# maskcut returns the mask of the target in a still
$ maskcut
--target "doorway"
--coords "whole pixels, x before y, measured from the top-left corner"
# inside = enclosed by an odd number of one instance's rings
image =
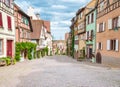
[[[14,41],[10,40],[7,40],[7,55],[8,57],[12,57],[12,42]]]

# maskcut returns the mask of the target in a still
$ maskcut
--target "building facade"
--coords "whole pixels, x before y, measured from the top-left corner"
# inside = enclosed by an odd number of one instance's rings
[[[97,12],[96,8],[97,0],[93,0],[86,6],[86,10],[87,8],[88,10],[86,14],[86,58],[89,59],[91,60],[89,61],[95,62],[95,58],[96,44],[96,16]]]
[[[10,57],[14,57],[15,51],[15,27],[14,20],[14,16],[13,3],[12,5],[13,1],[14,0],[0,0],[0,57],[4,57],[8,56]]]
[[[41,20],[32,20],[33,32],[31,34],[31,40],[32,42],[37,44],[37,50],[39,50],[45,47],[45,35],[44,22]]]
[[[14,13],[15,21],[16,35],[16,42],[29,42],[30,40],[30,33],[33,31],[32,28],[30,17],[24,12],[15,4],[14,3],[14,8],[15,12]]]
[[[93,10],[89,12],[86,16],[86,55],[88,56],[85,56],[89,59],[93,59],[94,58],[95,60],[95,54],[96,46],[96,9],[94,8]],[[94,63],[95,61],[94,59]]]
[[[72,26],[71,26],[73,29],[73,33],[74,41],[71,43],[75,43],[73,44],[74,46],[73,47],[75,48],[73,48],[74,50],[73,54],[75,59],[79,58],[78,57],[78,52],[79,44],[78,37],[78,33],[77,20],[78,17],[76,15],[74,18],[73,16],[72,22]]]
[[[47,21],[43,20],[44,22],[45,30],[45,34],[46,40],[45,38],[46,44],[46,48],[47,46],[49,50],[48,51],[48,55],[52,55],[52,38],[51,31],[50,27],[51,29],[50,25],[50,21]]]
[[[96,51],[96,60],[98,63],[102,63],[106,64],[119,66],[120,64],[120,45],[119,47],[120,43],[120,0],[98,0],[97,9],[97,26],[96,43],[97,44]]]
[[[77,32],[78,37],[78,41],[79,45],[77,46],[79,46],[78,53],[78,59],[84,57],[85,57],[85,53],[84,55],[85,51],[86,44],[85,41],[86,43],[85,37],[86,35],[85,30],[86,32],[85,27],[85,23],[86,25],[85,18],[85,13],[86,15],[85,11],[85,7],[81,8],[77,11],[77,13],[76,14],[78,18],[77,17],[77,22],[78,34]],[[83,53],[83,51],[84,51],[84,52]]]
[[[64,40],[53,40],[53,50],[52,48],[53,52],[52,50],[53,54],[54,55],[61,55],[66,53],[66,41]]]

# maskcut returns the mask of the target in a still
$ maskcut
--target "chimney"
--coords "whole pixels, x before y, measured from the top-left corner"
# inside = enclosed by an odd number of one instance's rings
[[[36,17],[39,21],[40,19],[40,14],[38,13],[36,13]]]

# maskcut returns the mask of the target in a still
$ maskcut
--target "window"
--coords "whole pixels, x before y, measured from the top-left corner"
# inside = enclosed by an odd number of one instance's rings
[[[91,23],[95,22],[94,21],[94,13],[92,13],[91,18]]]
[[[118,26],[118,17],[114,18],[113,17],[112,24],[113,29],[116,29]]]
[[[2,54],[2,53],[3,48],[2,50],[3,45],[2,47],[3,43],[3,41],[4,40],[0,39],[0,54]]]
[[[87,24],[89,24],[89,23],[90,19],[89,21],[90,17],[89,15],[88,18]]]
[[[2,17],[2,13],[0,13],[0,27],[3,27]]]
[[[77,29],[77,27],[74,27],[75,32]]]
[[[80,20],[82,17],[83,13],[81,12],[79,16]]]
[[[102,50],[102,43],[100,42],[97,43],[97,48],[98,50]]]
[[[12,30],[11,19],[11,17],[9,16],[7,16],[8,28],[8,30]]]
[[[87,31],[87,41],[89,37],[89,31]]]
[[[104,1],[100,3],[100,10],[101,12],[104,8]]]
[[[10,0],[5,0],[5,4],[8,6],[10,6]]]
[[[99,29],[98,31],[101,32],[105,31],[105,22],[100,23],[99,25],[96,25],[100,28]]]
[[[99,28],[99,32],[102,32],[103,30],[103,23],[100,23]]]
[[[115,50],[116,48],[116,40],[110,40],[110,50]]]
[[[91,30],[91,39],[93,36],[93,30]]]
[[[118,40],[114,39],[112,40],[107,40],[107,50],[109,50],[118,51],[119,49],[119,44]]]
[[[75,38],[75,40],[78,40],[78,35],[76,35]]]

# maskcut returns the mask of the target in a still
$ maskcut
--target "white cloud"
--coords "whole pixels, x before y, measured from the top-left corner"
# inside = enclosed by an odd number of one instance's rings
[[[34,0],[34,2],[31,0],[14,0],[17,2],[18,6],[20,6],[23,11],[27,12],[28,7],[30,6],[34,7],[35,12],[40,13],[40,14],[42,17],[41,19],[46,20],[47,20],[47,19],[51,21],[51,31],[54,36],[55,34],[56,39],[59,39],[60,37],[64,38],[64,33],[69,31],[70,30],[69,27],[71,25],[71,21],[69,21],[73,18],[71,17],[74,17],[76,12],[81,6],[82,5],[83,5],[89,1],[91,0],[56,0],[58,1],[50,0]],[[42,18],[44,17],[44,19]]]
[[[51,7],[55,9],[66,9],[67,7],[63,5],[52,5]]]

